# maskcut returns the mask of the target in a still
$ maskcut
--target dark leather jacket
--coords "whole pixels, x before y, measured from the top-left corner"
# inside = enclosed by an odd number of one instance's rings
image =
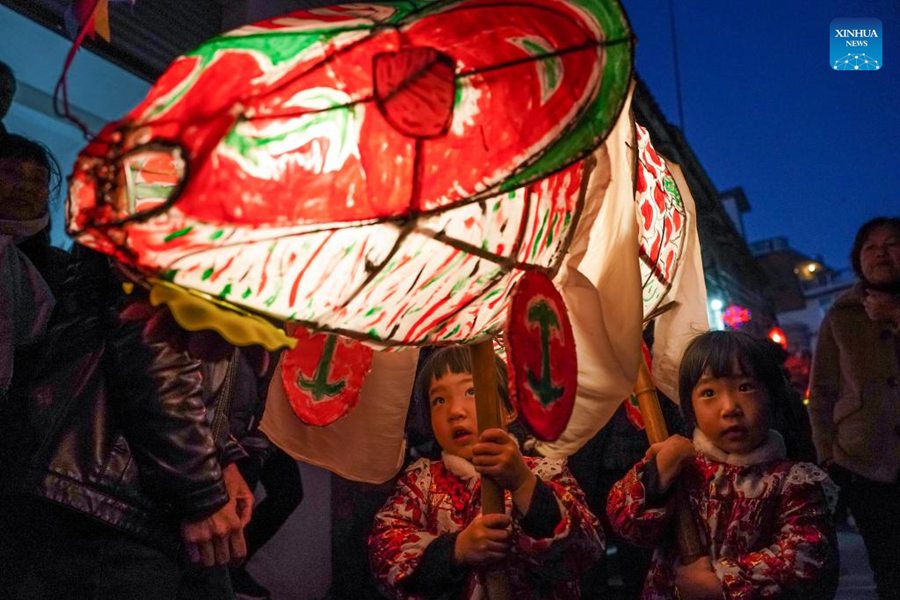
[[[179,542],[178,525],[182,520],[201,518],[216,511],[228,501],[203,399],[199,362],[165,343],[149,343],[142,334],[143,322],[121,322],[112,309],[66,307],[63,302],[41,343],[17,355],[17,372],[4,407],[0,407],[5,433],[0,439],[0,490],[5,495],[38,497],[78,511],[160,547],[174,550]]]

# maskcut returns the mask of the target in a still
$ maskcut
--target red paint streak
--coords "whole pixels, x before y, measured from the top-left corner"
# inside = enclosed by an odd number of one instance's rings
[[[443,321],[449,320],[457,310],[453,308],[453,310],[448,311],[435,318],[423,329],[423,333],[434,329],[437,325]],[[410,332],[414,332],[419,323],[431,314],[435,312],[440,306],[450,299],[449,297],[445,297],[442,301],[436,304],[424,314],[418,323],[413,328]],[[460,300],[456,301],[456,306],[466,305],[479,294],[468,293]]]
[[[381,321],[386,315],[386,311],[381,311],[379,315],[373,320],[369,322],[366,326],[369,327],[373,327]]]
[[[335,232],[331,231],[324,240],[310,257],[293,282],[289,298],[289,306],[293,306],[295,302],[300,281],[308,268],[315,260],[315,259],[321,251],[328,243]]]
[[[228,260],[223,267],[215,272],[210,278],[210,282],[214,282],[218,279],[220,275],[230,267],[236,257],[234,256],[228,259]]]
[[[386,329],[389,330],[395,323],[405,312],[409,308],[409,303],[404,303],[399,310],[394,313],[390,320],[386,325]]]
[[[430,307],[410,329],[405,341],[409,341],[412,339],[416,339],[416,334],[418,329],[424,321],[433,315],[439,308],[450,300],[450,296],[445,296],[441,300]],[[440,322],[441,318],[433,320],[430,325],[432,328],[435,323]],[[425,329],[426,332],[430,327]]]
[[[260,283],[257,293],[257,295],[261,295],[263,290],[264,290],[267,282],[267,271],[269,262],[274,251],[269,251],[264,262]]]

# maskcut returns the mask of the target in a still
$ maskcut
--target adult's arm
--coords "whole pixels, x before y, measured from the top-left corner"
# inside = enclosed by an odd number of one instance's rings
[[[810,376],[810,398],[809,411],[813,440],[817,452],[818,460],[821,464],[829,464],[833,457],[833,446],[836,434],[836,427],[834,421],[834,408],[840,394],[840,352],[834,336],[832,321],[834,312],[829,311],[821,325]]]
[[[142,335],[143,321],[127,321],[118,326],[107,348],[107,370],[124,432],[141,473],[141,484],[147,494],[172,507],[177,515],[184,519],[194,520],[208,517],[229,502],[206,413],[201,387],[200,364],[186,353],[175,349],[163,341],[146,341]]]

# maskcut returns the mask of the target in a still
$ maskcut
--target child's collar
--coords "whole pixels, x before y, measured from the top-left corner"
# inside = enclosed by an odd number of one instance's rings
[[[445,467],[452,473],[461,479],[467,481],[479,476],[473,464],[465,458],[445,452],[441,452],[442,460]]]
[[[696,450],[712,460],[735,466],[749,466],[786,458],[786,449],[783,437],[777,431],[770,429],[768,433],[768,439],[757,448],[746,454],[730,454],[725,452],[712,443],[699,428],[695,428],[693,436],[693,443]]]

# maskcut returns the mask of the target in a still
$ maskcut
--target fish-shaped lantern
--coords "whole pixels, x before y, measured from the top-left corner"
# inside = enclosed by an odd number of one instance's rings
[[[115,257],[135,280],[153,285],[176,312],[184,297],[341,334],[385,346],[472,340],[501,330],[511,288],[525,270],[556,271],[579,215],[584,192],[584,160],[606,136],[622,106],[632,70],[633,39],[619,3],[607,0],[452,1],[356,4],[301,11],[222,34],[172,62],[136,109],[107,127],[79,154],[72,177],[67,211],[69,233],[81,243]]]

